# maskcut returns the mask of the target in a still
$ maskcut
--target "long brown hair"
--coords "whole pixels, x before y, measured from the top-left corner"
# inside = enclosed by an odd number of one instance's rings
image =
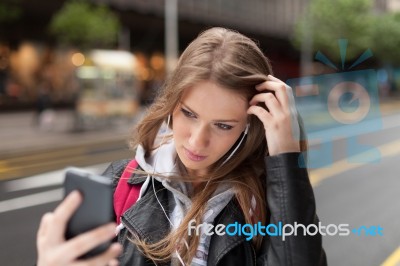
[[[267,80],[268,74],[272,74],[272,69],[269,61],[254,41],[247,37],[234,31],[222,28],[212,28],[200,34],[185,50],[179,60],[176,68],[166,81],[160,93],[144,118],[138,125],[131,143],[133,149],[140,143],[146,152],[145,156],[149,156],[150,152],[155,149],[154,142],[161,125],[177,106],[185,89],[189,88],[200,81],[211,81],[221,86],[234,91],[249,100],[257,93],[255,86]],[[228,152],[210,168],[210,174],[203,178],[204,184],[209,181],[206,189],[192,197],[192,206],[177,229],[171,232],[159,242],[151,244],[137,238],[133,240],[148,258],[152,259],[155,263],[168,261],[179,245],[181,247],[178,251],[185,263],[190,264],[198,245],[199,236],[188,236],[188,223],[193,219],[200,225],[207,201],[212,195],[220,182],[229,183],[235,190],[235,199],[245,218],[245,222],[251,224],[255,221],[265,224],[267,220],[267,212],[265,178],[266,173],[264,157],[268,153],[264,127],[261,121],[254,116],[249,116],[250,127],[245,140],[232,158],[224,164],[220,165],[231,152]],[[262,237],[256,235],[252,240],[257,250],[261,246]],[[251,201],[254,196],[257,207],[252,216],[249,211],[252,207]],[[183,240],[188,243],[189,249],[181,244]],[[182,181],[187,179],[182,172]]]

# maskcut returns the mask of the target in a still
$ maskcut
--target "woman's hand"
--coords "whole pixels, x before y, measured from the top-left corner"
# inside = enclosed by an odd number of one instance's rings
[[[300,152],[300,132],[292,89],[280,80],[269,74],[268,80],[256,86],[256,88],[260,93],[256,95],[251,99],[248,114],[254,114],[261,120],[264,125],[269,153],[270,155],[274,155],[287,152]]]
[[[50,266],[55,265],[59,266],[68,265],[84,266],[95,265],[119,265],[115,258],[121,252],[121,248],[119,244],[112,244],[104,253],[86,260],[78,260],[78,258],[100,244],[109,240],[115,237],[115,224],[108,224],[95,229],[80,235],[67,241],[64,236],[67,224],[69,220],[80,204],[82,200],[81,195],[76,190],[68,195],[62,203],[53,212],[45,214],[42,218],[37,235],[37,241],[38,259],[37,266]]]

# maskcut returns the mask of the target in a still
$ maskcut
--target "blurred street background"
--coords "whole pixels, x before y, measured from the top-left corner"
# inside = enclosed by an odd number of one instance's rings
[[[111,161],[134,156],[128,145],[133,127],[143,116],[184,49],[200,32],[216,25],[236,30],[256,40],[272,64],[275,76],[286,82],[293,88],[297,107],[304,121],[308,136],[310,179],[315,191],[318,216],[323,224],[349,224],[351,228],[381,226],[384,235],[373,235],[374,230],[347,236],[324,236],[323,243],[330,265],[394,266],[400,264],[400,105],[400,4],[398,0],[215,0],[129,0],[55,0],[51,1],[1,0],[0,5],[0,265],[34,265],[36,258],[35,236],[41,216],[46,212],[53,210],[63,196],[62,185],[65,167],[78,166],[100,174]]]

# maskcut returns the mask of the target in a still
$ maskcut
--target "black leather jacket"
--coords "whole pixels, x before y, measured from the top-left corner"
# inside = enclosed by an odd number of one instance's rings
[[[214,234],[211,238],[207,266],[233,265],[262,265],[266,266],[289,265],[309,266],[318,265],[327,265],[326,258],[322,245],[321,235],[309,236],[298,235],[286,237],[284,242],[280,236],[265,236],[260,251],[256,253],[251,241],[246,241],[245,236],[230,236],[226,235],[220,236]],[[314,194],[308,176],[307,169],[299,167],[299,153],[288,153],[266,157],[267,171],[267,189],[266,193],[268,203],[269,223],[274,224],[292,224],[296,223],[305,225],[314,224],[318,225],[318,219],[316,215]],[[157,180],[155,183],[156,189],[148,189],[140,201],[127,210],[120,219],[126,227],[118,235],[118,240],[123,246],[123,253],[120,257],[120,265],[132,265],[136,266],[155,265],[145,257],[129,239],[133,231],[141,238],[151,242],[156,242],[166,235],[169,230],[169,224],[154,194],[155,190],[158,198],[168,213],[168,192]],[[244,217],[235,200],[231,201],[215,219],[216,224],[244,223]],[[112,177],[115,185],[118,181],[118,177],[121,176],[128,160],[113,162],[106,170],[104,175]],[[129,181],[131,184],[144,182],[144,178],[133,175]]]

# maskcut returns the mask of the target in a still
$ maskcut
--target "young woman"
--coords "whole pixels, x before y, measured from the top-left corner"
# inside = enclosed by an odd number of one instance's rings
[[[180,58],[177,67],[166,82],[160,94],[144,118],[137,127],[132,144],[136,151],[135,158],[137,165],[128,181],[129,185],[141,185],[139,200],[120,215],[118,243],[101,255],[86,261],[76,260],[79,256],[112,236],[114,225],[104,226],[67,241],[63,237],[66,222],[82,200],[77,193],[73,193],[63,201],[55,211],[44,216],[38,232],[38,265],[84,265],[116,263],[112,258],[118,256],[119,265],[326,265],[326,258],[322,246],[320,234],[304,235],[300,229],[297,236],[274,236],[274,230],[270,230],[268,234],[252,230],[249,226],[244,230],[239,229],[239,225],[271,225],[301,224],[305,227],[318,224],[313,192],[304,163],[305,142],[291,89],[278,79],[272,76],[272,69],[268,60],[252,40],[236,32],[221,28],[213,28],[204,32],[189,45]],[[126,160],[112,163],[105,173],[117,183],[127,164]]]

